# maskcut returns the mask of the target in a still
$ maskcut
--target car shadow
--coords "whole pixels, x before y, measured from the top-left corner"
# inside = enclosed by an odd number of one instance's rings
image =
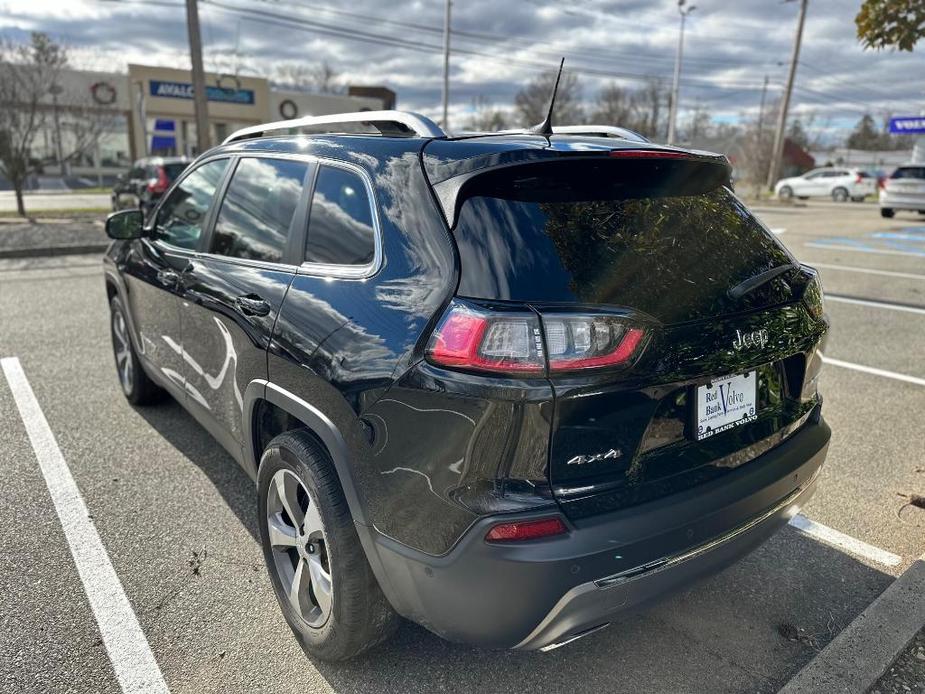
[[[775,692],[894,581],[892,576],[788,527],[738,563],[662,600],[620,615],[607,629],[548,653],[486,650],[448,642],[419,626],[403,620],[397,632],[384,644],[347,663],[330,663],[308,658],[304,666],[316,669],[335,692],[368,692],[404,694],[412,691],[481,692],[542,691],[546,694],[557,692]],[[205,474],[233,513],[258,543],[254,483],[221,446],[177,404],[169,399],[160,405],[135,410],[156,430]]]
[[[250,477],[211,435],[202,427],[172,398],[165,397],[164,401],[154,405],[134,409],[154,429],[203,472],[244,527],[256,542],[260,541],[256,522],[257,516],[255,486]]]

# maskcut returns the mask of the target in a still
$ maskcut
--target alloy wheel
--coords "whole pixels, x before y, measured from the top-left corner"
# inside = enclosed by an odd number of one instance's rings
[[[120,383],[126,395],[130,395],[133,387],[133,373],[134,365],[125,318],[121,311],[117,310],[112,314],[115,357]]]
[[[282,469],[274,474],[269,486],[265,519],[272,556],[272,567],[293,610],[311,627],[319,627],[325,623],[331,611],[333,589],[327,541],[317,503],[300,479],[290,470]]]

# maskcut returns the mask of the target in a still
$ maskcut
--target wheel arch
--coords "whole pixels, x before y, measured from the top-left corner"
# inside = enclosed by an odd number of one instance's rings
[[[256,419],[262,403],[268,403],[286,413],[316,438],[325,449],[333,463],[354,521],[365,526],[369,525],[365,508],[358,493],[355,479],[351,469],[348,447],[344,437],[332,420],[316,407],[294,394],[277,385],[262,379],[255,379],[245,388],[243,420],[244,438],[243,460],[246,471],[256,481],[260,457],[262,453],[259,424]]]

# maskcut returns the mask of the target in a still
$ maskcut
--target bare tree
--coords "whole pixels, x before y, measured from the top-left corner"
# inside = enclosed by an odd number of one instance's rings
[[[652,79],[644,87],[634,92],[632,100],[636,119],[632,127],[643,135],[657,141],[667,137],[667,113],[668,91],[660,81]]]
[[[464,129],[481,132],[495,132],[509,128],[508,114],[494,106],[490,100],[484,95],[480,95],[473,99],[473,114],[467,119]]]
[[[277,64],[274,70],[274,81],[284,86],[296,89],[304,89],[322,93],[339,93],[343,91],[343,86],[340,79],[340,73],[324,60],[319,64],[308,64],[300,62]]]
[[[545,118],[558,71],[552,70],[543,73],[529,83],[515,95],[515,108],[520,124],[527,127],[538,124]],[[577,76],[564,70],[558,89],[555,105],[554,122],[562,125],[582,123],[584,114],[581,102],[581,85]]]
[[[45,164],[56,161],[63,166],[95,148],[101,135],[111,124],[115,111],[91,105],[87,95],[72,94],[63,84],[62,73],[68,61],[66,49],[44,33],[34,32],[29,43],[21,45],[5,39],[0,45],[0,173],[10,181],[15,193],[18,213],[26,217],[23,192],[29,177],[41,171]],[[55,156],[36,157],[32,148],[38,134],[49,129],[59,115],[58,100],[67,104],[65,111],[70,124],[67,143],[60,136],[62,128],[58,122],[55,128]]]
[[[636,115],[633,100],[633,93],[612,82],[602,87],[598,95],[591,119],[595,124],[606,125],[613,125],[632,128],[636,120]]]

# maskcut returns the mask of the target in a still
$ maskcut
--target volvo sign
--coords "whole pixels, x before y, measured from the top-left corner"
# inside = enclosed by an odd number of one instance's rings
[[[925,116],[912,116],[908,117],[895,117],[890,119],[889,129],[891,133],[898,134],[925,134]]]

